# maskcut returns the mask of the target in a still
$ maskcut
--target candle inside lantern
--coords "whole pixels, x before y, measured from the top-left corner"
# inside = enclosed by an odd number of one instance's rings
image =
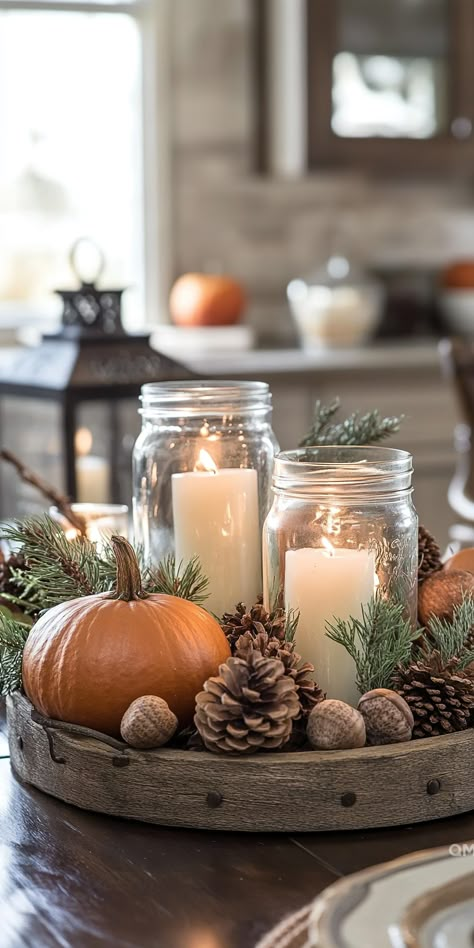
[[[367,605],[374,595],[376,581],[375,570],[375,556],[373,551],[335,548],[326,539],[324,548],[305,548],[287,551],[285,561],[285,602],[287,607],[299,610],[300,616],[295,639],[296,649],[306,660],[314,664],[319,685],[330,698],[337,698],[356,706],[359,696],[355,683],[355,664],[344,648],[330,640],[326,634],[326,621],[332,622],[334,617],[345,619],[362,617],[362,606]]]
[[[88,428],[80,428],[76,433],[75,439],[76,461],[76,494],[78,502],[84,503],[107,504],[109,500],[110,490],[110,463],[104,458],[90,454],[92,446],[92,435]]]
[[[87,537],[90,541],[98,543],[99,552],[105,542],[109,540],[112,535],[119,535],[128,538],[128,519],[129,513],[127,505],[111,505],[76,503],[71,505],[71,509],[85,521]],[[55,507],[50,507],[49,513],[53,520],[59,523],[63,529],[68,540],[75,540],[79,535],[79,531],[71,525],[64,515]]]
[[[241,600],[250,605],[255,602],[261,586],[261,549],[259,524],[257,472],[252,469],[234,468],[218,469],[210,455],[202,449],[194,471],[172,475],[172,498],[176,560],[186,563],[198,555],[204,573],[209,579],[209,597],[205,607],[219,616]]]

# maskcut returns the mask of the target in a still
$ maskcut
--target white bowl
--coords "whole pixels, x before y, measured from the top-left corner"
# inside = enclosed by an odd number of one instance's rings
[[[366,342],[373,334],[380,323],[382,295],[377,288],[368,286],[352,286],[344,285],[333,287],[313,285],[308,286],[301,281],[293,281],[288,288],[288,297],[290,306],[300,337],[302,345],[305,349],[328,347],[353,347]]]
[[[474,335],[474,289],[460,289],[443,290],[440,294],[439,299],[441,311],[446,328],[451,331],[453,335]]]

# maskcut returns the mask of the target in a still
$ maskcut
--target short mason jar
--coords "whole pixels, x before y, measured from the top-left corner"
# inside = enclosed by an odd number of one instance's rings
[[[273,504],[265,523],[263,534],[264,592],[267,606],[277,601],[301,612],[296,637],[297,651],[314,664],[320,685],[330,696],[356,703],[355,668],[344,649],[326,638],[326,623],[338,619],[361,618],[362,611],[377,591],[386,598],[402,602],[408,617],[415,625],[417,609],[418,520],[412,501],[412,456],[406,451],[381,447],[321,446],[281,453],[275,460],[273,480]]]
[[[156,564],[167,554],[176,553],[177,559],[187,561],[197,554],[210,581],[211,595],[208,605],[215,613],[261,592],[261,528],[271,501],[271,479],[274,457],[279,447],[271,427],[271,393],[266,382],[207,381],[158,382],[143,386],[141,397],[142,430],[135,445],[133,459],[133,506],[135,541],[142,545],[147,559]]]

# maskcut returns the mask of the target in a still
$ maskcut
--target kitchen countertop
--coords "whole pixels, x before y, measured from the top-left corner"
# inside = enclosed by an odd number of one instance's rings
[[[302,373],[379,371],[422,370],[436,370],[439,366],[438,342],[434,339],[419,340],[414,339],[401,342],[381,342],[363,347],[350,349],[304,350],[295,348],[287,349],[264,349],[205,352],[188,351],[184,348],[175,353],[165,352],[198,374],[216,377],[259,375],[291,375]],[[0,374],[14,356],[18,354],[18,347],[0,347]],[[153,348],[159,350],[159,330],[152,337]]]
[[[198,374],[218,376],[220,372],[224,377],[259,373],[267,375],[321,372],[420,369],[436,370],[439,366],[438,343],[433,339],[420,341],[415,339],[401,343],[382,342],[365,347],[349,349],[309,350],[296,349],[258,349],[246,351],[212,352],[185,352],[168,353]],[[159,350],[159,331],[153,337],[153,347]]]

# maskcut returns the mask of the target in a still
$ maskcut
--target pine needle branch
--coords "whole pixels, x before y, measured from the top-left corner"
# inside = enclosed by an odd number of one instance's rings
[[[155,569],[149,568],[145,583],[145,587],[148,592],[155,593],[162,593],[189,600],[197,604],[205,603],[209,595],[208,587],[209,583],[207,577],[203,574],[199,559],[195,557],[185,565],[182,561],[177,565],[175,555],[169,554]]]
[[[67,539],[60,525],[46,515],[6,525],[0,533],[0,537],[20,547],[28,568],[15,574],[16,586],[21,590],[15,601],[27,612],[33,614],[68,600],[109,591],[114,588],[116,577],[116,562],[111,544],[103,544],[99,555],[96,544],[85,538]],[[150,593],[166,593],[201,604],[208,598],[208,579],[204,576],[197,556],[187,564],[177,564],[173,555],[168,556],[155,568],[143,566],[143,551],[139,549],[137,555],[141,567],[143,588]]]
[[[354,660],[356,668],[356,685],[361,694],[376,688],[384,687],[389,688],[396,666],[408,663],[411,656],[413,642],[419,635],[419,631],[413,631],[409,621],[404,618],[404,607],[402,603],[391,603],[376,595],[369,604],[361,608],[362,615],[361,619],[350,618],[346,620],[335,617],[333,622],[326,622],[326,634],[333,641],[343,647]]]
[[[331,422],[341,405],[337,400],[328,406],[324,406],[320,401],[316,402],[314,417],[310,430],[300,443],[300,447],[332,445],[366,445],[378,443],[399,431],[403,416],[384,417],[376,410],[362,414],[355,412],[341,422]]]
[[[30,627],[11,618],[0,612],[0,695],[5,696],[20,688],[22,681],[22,657],[25,644],[30,631]]]
[[[460,669],[464,669],[474,661],[474,650],[471,646],[472,642],[472,630],[474,626],[474,599],[467,595],[460,604],[454,608],[452,622],[435,616],[431,618],[428,629],[432,647],[439,652],[443,661],[447,663],[456,656],[458,660]],[[422,651],[419,658],[424,656],[426,652]]]
[[[48,608],[67,600],[109,590],[113,584],[110,572],[110,564],[99,557],[95,544],[83,537],[69,540],[60,526],[47,516],[29,518],[3,527],[0,537],[20,546],[29,568],[18,575],[16,581],[22,590],[20,598],[28,611],[37,611]]]
[[[288,642],[294,642],[300,616],[300,611],[295,609],[289,608],[286,613],[285,632],[284,640]]]

